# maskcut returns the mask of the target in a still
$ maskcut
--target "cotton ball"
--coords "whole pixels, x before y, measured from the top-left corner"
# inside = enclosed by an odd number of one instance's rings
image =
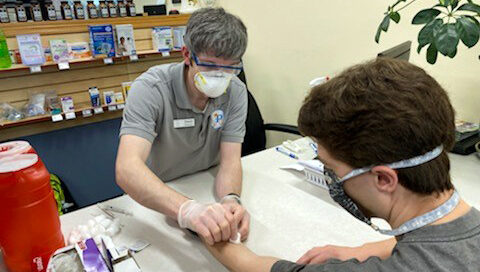
[[[112,220],[105,218],[105,219],[99,222],[99,224],[106,228],[108,228],[113,222]]]
[[[103,214],[97,216],[93,219],[97,222],[95,223],[100,223],[104,220],[107,219],[105,215]]]

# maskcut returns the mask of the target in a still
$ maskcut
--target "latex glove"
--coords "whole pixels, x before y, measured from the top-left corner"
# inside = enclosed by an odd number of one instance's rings
[[[240,233],[241,237],[241,241],[245,241],[248,238],[250,221],[250,216],[246,209],[241,205],[234,199],[227,196],[222,199],[221,202],[224,207],[227,211],[230,211],[234,219],[235,225],[238,229],[238,233]],[[232,232],[231,241],[237,241],[236,232]]]
[[[353,248],[351,247],[347,247],[328,245],[326,246],[313,248],[304,254],[297,262],[299,264],[321,264],[325,262],[330,259],[336,259],[344,261],[355,257],[355,252],[352,252]]]
[[[234,223],[234,217],[232,213],[227,210],[220,203],[208,204],[202,204],[193,200],[189,200],[182,204],[179,210],[177,219],[178,223],[181,228],[187,228],[195,232],[199,235],[210,245],[212,245],[217,242],[225,241],[229,241],[232,233],[237,233],[237,229]]]

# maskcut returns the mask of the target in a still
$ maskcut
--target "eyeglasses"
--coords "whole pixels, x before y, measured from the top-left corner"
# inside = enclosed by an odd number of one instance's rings
[[[204,62],[198,59],[198,58],[195,53],[192,52],[192,56],[195,63],[199,68],[200,71],[205,71],[203,72],[211,71],[215,71],[220,70],[225,72],[231,74],[239,75],[241,72],[243,68],[243,64],[241,61],[237,64],[231,65],[219,65],[214,63],[208,62]]]

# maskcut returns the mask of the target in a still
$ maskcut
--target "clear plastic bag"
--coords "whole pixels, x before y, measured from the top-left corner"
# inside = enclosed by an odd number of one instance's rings
[[[20,111],[14,108],[14,107],[7,103],[0,103],[0,122],[11,121],[16,121],[20,120],[24,118],[24,114]]]
[[[24,106],[23,111],[26,117],[31,117],[45,114],[45,97],[46,97],[45,93],[33,93],[35,94],[31,94],[28,103]]]

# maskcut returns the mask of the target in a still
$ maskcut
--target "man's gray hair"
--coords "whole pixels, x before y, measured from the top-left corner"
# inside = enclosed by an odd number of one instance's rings
[[[239,18],[227,12],[222,8],[202,8],[192,14],[187,24],[186,33],[184,37],[185,44],[188,49],[196,54],[204,54],[231,60],[240,60],[245,52],[248,40],[246,27]]]

